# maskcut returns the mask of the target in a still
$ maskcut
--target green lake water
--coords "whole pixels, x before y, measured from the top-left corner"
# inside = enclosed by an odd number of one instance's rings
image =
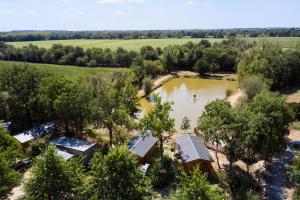
[[[237,82],[224,80],[216,80],[193,78],[176,78],[169,81],[161,87],[157,89],[153,92],[159,94],[162,98],[162,102],[169,101],[173,102],[172,108],[171,117],[175,119],[175,127],[179,132],[181,123],[183,117],[186,116],[191,120],[191,131],[195,128],[198,118],[201,114],[206,104],[216,99],[221,99],[225,98],[225,92],[227,88],[236,89],[238,86]],[[145,98],[140,101],[142,111],[139,117],[141,117],[151,109],[152,103]],[[194,99],[194,95],[196,96]]]

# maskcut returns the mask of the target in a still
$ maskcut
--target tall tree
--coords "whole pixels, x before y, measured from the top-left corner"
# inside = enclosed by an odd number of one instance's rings
[[[76,160],[72,160],[66,161],[57,154],[55,147],[49,146],[41,156],[37,160],[32,170],[32,176],[28,181],[25,186],[25,190],[26,198],[34,200],[47,199],[47,200],[66,199],[70,199],[70,200],[79,198],[79,197],[84,179],[83,178],[83,168]]]
[[[175,132],[174,125],[175,127],[175,121],[174,119],[170,117],[171,105],[173,105],[169,102],[162,103],[161,99],[162,98],[155,94],[153,98],[154,99],[154,103],[153,107],[140,121],[140,129],[141,129],[143,134],[144,134],[149,130],[151,131],[154,137],[158,137],[160,145],[160,157],[162,161],[164,149],[163,148],[164,139],[166,132],[169,136]]]
[[[113,145],[113,133],[115,127],[128,128],[130,129],[132,126],[132,120],[135,116],[138,110],[138,105],[137,88],[131,84],[132,78],[126,73],[117,74],[113,73],[104,77],[95,77],[91,80],[95,93],[96,98],[94,103],[93,112],[93,121],[96,127],[101,128],[107,128],[109,132],[110,145]]]
[[[20,181],[21,175],[13,169],[16,162],[16,160],[22,157],[23,155],[21,146],[19,142],[3,129],[0,126],[0,183],[1,181],[0,188],[0,199],[4,199],[7,194],[11,189],[12,187],[17,185]]]
[[[89,122],[91,109],[91,103],[93,98],[91,89],[89,85],[83,81],[76,77],[57,76],[53,76],[42,80],[40,88],[39,87],[40,102],[46,107],[49,114],[49,118],[63,123],[67,132],[69,132],[69,126],[75,129],[77,133],[82,133],[84,126]]]
[[[224,100],[217,99],[217,100],[211,102],[205,106],[204,111],[200,117],[199,118],[197,124],[197,129],[203,132],[204,136],[205,139],[211,141],[211,142],[216,144],[216,149],[215,154],[219,168],[220,168],[219,160],[218,155],[218,148],[221,141],[224,141],[227,130],[228,125],[232,122],[232,118],[231,107],[229,103]]]
[[[121,200],[130,199],[136,200],[143,199],[146,192],[144,176],[142,175],[142,171],[138,168],[138,164],[136,159],[133,154],[130,153],[124,145],[118,148],[110,149],[108,155],[103,155],[99,153],[96,153],[93,158],[91,168],[91,178],[88,184],[86,192],[87,199],[103,199],[112,200],[117,199]]]
[[[38,89],[41,78],[46,75],[35,68],[31,67],[27,65],[15,65],[13,66],[1,67],[0,72],[0,91],[7,92],[8,114],[7,119],[10,121],[14,121],[14,125],[18,130],[23,129],[30,128],[36,123],[42,120],[44,118],[42,117],[43,113],[38,101]]]

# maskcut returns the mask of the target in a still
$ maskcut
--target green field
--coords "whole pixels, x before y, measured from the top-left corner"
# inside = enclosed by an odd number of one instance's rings
[[[185,38],[181,39],[148,39],[126,40],[88,40],[84,39],[76,40],[61,40],[39,41],[17,42],[9,42],[16,47],[20,47],[27,46],[31,43],[40,47],[49,48],[54,44],[61,44],[66,45],[79,46],[85,49],[94,47],[99,48],[110,48],[113,50],[117,49],[118,47],[122,47],[128,50],[138,50],[142,47],[148,45],[155,47],[159,47],[163,48],[167,46],[176,44],[181,45],[191,41],[195,43],[199,42],[202,39]],[[297,43],[300,43],[300,37],[259,37],[255,38],[239,38],[250,42],[257,41],[255,42],[268,41],[274,43],[279,43],[285,48],[291,48],[295,47]],[[213,43],[222,41],[224,39],[216,39],[210,38],[209,41]]]
[[[176,44],[181,45],[186,43],[190,41],[197,43],[202,39],[183,38],[185,39],[150,39],[128,40],[84,40],[86,39],[78,40],[57,40],[43,41],[21,42],[12,42],[8,43],[11,44],[16,47],[20,47],[27,46],[31,43],[40,47],[49,48],[54,44],[60,44],[67,45],[80,46],[85,49],[94,47],[99,48],[110,48],[113,50],[117,49],[119,47],[123,47],[124,49],[131,50],[138,50],[142,47],[148,45],[155,47],[159,47],[163,48],[170,45],[174,45]],[[208,39],[212,42],[215,42],[220,41],[223,39]]]
[[[97,67],[93,68],[89,67],[69,66],[63,65],[43,64],[27,63],[28,65],[33,66],[40,70],[42,70],[46,72],[57,74],[68,75],[75,75],[84,76],[92,74],[103,73],[111,72],[114,71],[118,71],[127,70],[129,69],[119,68]],[[19,64],[24,64],[25,62],[5,61],[0,61],[0,68],[4,66],[11,66]]]

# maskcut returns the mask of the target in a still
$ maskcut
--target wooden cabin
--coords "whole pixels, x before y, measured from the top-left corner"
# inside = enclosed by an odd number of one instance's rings
[[[189,171],[196,167],[199,167],[202,171],[206,172],[210,172],[212,168],[211,163],[213,159],[203,141],[200,137],[195,136],[193,135],[187,134],[178,138],[177,137],[176,142],[182,163],[182,167],[187,171]]]
[[[50,134],[57,130],[58,126],[56,123],[47,123],[45,124],[44,124],[26,131],[20,133],[14,136],[21,144],[24,149],[28,147],[30,143],[30,142],[45,135]]]
[[[132,153],[136,155],[138,160],[141,164],[146,162],[147,161],[149,162],[151,156],[153,152],[158,141],[159,140],[155,137],[153,137],[151,132],[149,130],[144,136],[140,135],[134,137],[130,139],[130,140],[128,143],[128,150]]]
[[[59,149],[58,154],[64,158],[66,160],[67,160],[74,156],[82,156],[84,157],[84,161],[86,164],[90,160],[93,155],[94,152],[97,147],[97,144],[86,141],[81,140],[74,138],[64,137],[60,137],[60,138],[53,140],[49,142],[50,145],[54,145]]]

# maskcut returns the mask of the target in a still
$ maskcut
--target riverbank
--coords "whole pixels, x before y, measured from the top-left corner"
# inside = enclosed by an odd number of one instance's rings
[[[167,82],[173,79],[174,78],[195,78],[214,79],[224,79],[232,81],[235,81],[236,79],[236,75],[231,73],[211,73],[201,77],[198,73],[191,71],[182,70],[179,70],[171,72],[168,74],[160,76],[153,80],[153,86],[151,91],[153,91],[160,87]],[[145,91],[142,89],[138,91],[138,97],[140,97],[142,98],[146,96]]]

